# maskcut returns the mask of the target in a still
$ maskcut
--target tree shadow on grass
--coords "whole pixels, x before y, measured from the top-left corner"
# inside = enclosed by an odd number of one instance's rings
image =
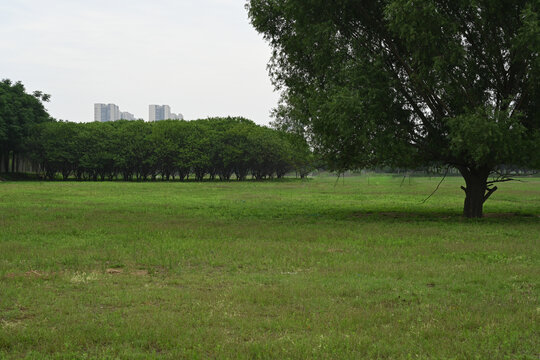
[[[515,223],[523,223],[540,224],[540,214],[515,212],[488,212],[484,213],[484,217],[479,219],[469,219],[464,217],[461,213],[453,211],[428,211],[424,212],[420,211],[410,211],[388,210],[382,209],[380,210],[372,210],[358,211],[344,210],[330,211],[320,217],[321,221],[325,217],[336,220],[367,222],[394,223],[398,222],[405,223],[425,223],[433,222],[442,223],[483,223],[487,224],[504,223],[508,224]]]
[[[0,181],[12,182],[21,181],[32,181],[36,182],[41,180],[37,174],[15,173],[0,173]]]

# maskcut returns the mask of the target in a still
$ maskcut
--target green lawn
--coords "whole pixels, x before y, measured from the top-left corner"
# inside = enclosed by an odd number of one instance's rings
[[[449,178],[426,204],[420,203],[436,186],[439,179],[381,176],[340,179],[321,177],[309,181],[172,183],[74,182],[0,182],[0,358],[42,359],[105,358],[135,359],[160,358],[391,359],[538,359],[540,355],[540,178],[502,184],[485,206],[486,219],[470,221],[461,217],[463,198],[460,178]]]

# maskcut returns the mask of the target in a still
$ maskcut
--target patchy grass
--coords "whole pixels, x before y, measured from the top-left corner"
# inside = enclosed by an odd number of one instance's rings
[[[531,178],[522,183],[503,183],[485,206],[486,219],[470,221],[461,217],[463,197],[460,178],[449,178],[426,204],[420,203],[437,185],[439,178],[413,178],[404,182],[396,176],[346,178],[344,182],[322,177],[310,181],[170,183],[1,182],[0,191],[0,358],[142,358],[323,358],[536,359],[540,356],[539,326],[540,222],[540,178]]]

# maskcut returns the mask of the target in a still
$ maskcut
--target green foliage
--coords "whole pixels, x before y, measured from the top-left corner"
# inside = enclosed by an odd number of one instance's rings
[[[527,130],[523,124],[520,116],[510,116],[506,113],[498,112],[494,114],[489,112],[490,109],[481,108],[474,113],[469,113],[449,120],[448,123],[450,131],[450,150],[454,156],[462,159],[468,163],[484,164],[493,169],[501,163],[496,162],[496,159],[517,159],[531,150],[527,141],[528,137]]]
[[[19,156],[32,159],[39,167],[46,179],[55,179],[59,172],[65,180],[72,176],[79,180],[109,180],[121,177],[125,180],[154,180],[159,176],[166,180],[177,178],[183,180],[194,174],[196,180],[201,180],[208,176],[213,179],[217,176],[223,180],[229,180],[234,173],[239,180],[244,180],[250,173],[257,179],[280,177],[293,169],[306,168],[307,154],[298,152],[294,154],[288,140],[271,129],[263,128],[244,118],[217,118],[194,121],[163,121],[154,123],[121,120],[113,123],[97,123],[79,124],[52,121],[41,103],[51,97],[37,90],[32,95],[26,94],[23,84],[4,80],[0,84],[0,171],[7,171],[10,163],[15,164]],[[303,161],[295,161],[295,155],[303,157]]]
[[[27,142],[36,124],[46,122],[51,120],[44,107],[42,102],[49,100],[50,96],[39,91],[34,92],[33,95],[27,94],[24,85],[20,82],[14,83],[7,79],[5,79],[0,82],[0,161],[4,160],[0,167],[0,171],[8,171],[9,157],[27,152],[30,145]]]
[[[322,0],[249,0],[247,7],[252,24],[273,47],[273,55],[269,66],[271,76],[277,88],[283,90],[282,104],[276,112],[277,127],[303,135],[334,169],[339,170],[370,166],[391,166],[410,167],[443,164],[458,167],[466,180],[481,184],[479,191],[488,191],[485,181],[489,173],[506,164],[532,167],[540,164],[540,154],[536,141],[540,136],[540,6],[538,0],[461,0],[457,1],[425,0],[330,1]],[[484,199],[483,192],[477,199]]]
[[[39,134],[39,138],[31,142],[35,145],[32,150],[34,158],[39,158],[43,166],[47,178],[54,179],[56,172],[61,172],[65,180],[74,170],[74,165],[77,160],[77,147],[81,146],[77,137],[78,132],[75,124],[64,122],[49,122],[41,125]]]
[[[124,180],[154,180],[159,176],[166,180],[177,178],[183,180],[193,174],[196,180],[202,180],[207,176],[213,179],[217,176],[223,180],[229,180],[234,173],[237,179],[244,180],[250,172],[256,179],[270,178],[274,176],[282,177],[288,172],[308,168],[309,150],[304,140],[302,152],[298,151],[301,141],[297,138],[295,147],[291,146],[287,137],[282,136],[278,131],[258,126],[251,121],[241,118],[215,118],[188,122],[172,120],[149,123],[142,121],[124,121],[80,124],[60,122],[53,122],[40,125],[35,129],[35,133],[29,142],[32,146],[31,157],[41,165],[46,178],[53,179],[59,171],[65,180],[72,174],[79,180],[86,179],[97,180],[113,179],[121,175]]]

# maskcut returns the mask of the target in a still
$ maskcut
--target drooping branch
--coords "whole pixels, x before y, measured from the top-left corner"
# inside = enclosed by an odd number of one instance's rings
[[[510,178],[505,178],[507,179],[494,180],[486,182],[486,185],[489,185],[497,183],[513,181],[521,181],[521,180]]]
[[[443,177],[433,192],[425,199],[421,202],[422,204],[428,201],[438,190],[440,186],[447,176],[447,175],[449,171],[450,167],[448,166],[445,173]],[[462,187],[462,189],[466,190]]]

